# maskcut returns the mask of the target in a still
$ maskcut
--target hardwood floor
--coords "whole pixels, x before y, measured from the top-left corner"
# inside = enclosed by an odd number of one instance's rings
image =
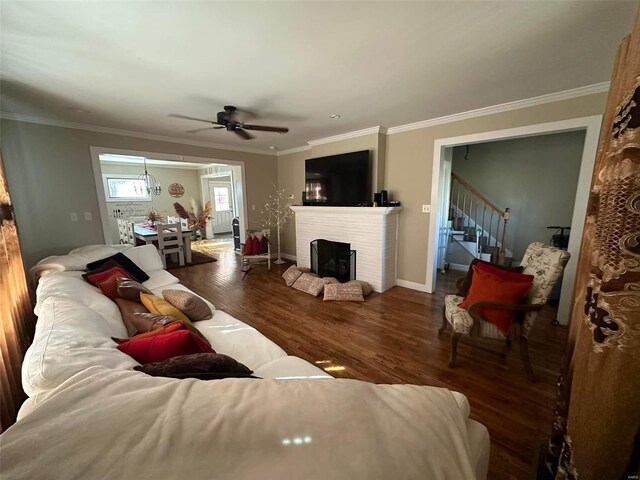
[[[243,282],[238,257],[230,250],[217,253],[218,262],[171,270],[184,285],[210,300],[220,309],[255,327],[289,353],[325,367],[345,367],[329,372],[334,376],[384,383],[406,383],[444,387],[464,393],[471,403],[471,417],[487,426],[491,437],[491,455],[489,473],[490,479],[518,479],[533,478],[534,461],[539,445],[545,442],[550,432],[555,398],[555,387],[567,334],[566,328],[551,326],[555,310],[547,306],[534,326],[530,339],[530,355],[537,380],[534,384],[527,381],[516,341],[506,362],[499,356],[474,347],[465,341],[460,342],[456,369],[447,367],[450,350],[450,334],[436,335],[441,322],[444,293],[454,293],[454,282],[461,274],[456,272],[439,277],[437,293],[431,295],[396,286],[383,294],[374,293],[364,302],[328,302],[286,287],[280,275],[289,265],[273,265],[269,273],[263,265],[254,267]]]

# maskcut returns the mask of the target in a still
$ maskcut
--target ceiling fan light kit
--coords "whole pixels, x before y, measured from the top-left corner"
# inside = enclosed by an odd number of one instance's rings
[[[238,109],[234,106],[228,105],[224,107],[224,111],[218,112],[216,116],[216,121],[207,120],[178,114],[171,114],[172,117],[209,123],[215,126],[205,128],[187,131],[186,133],[195,133],[207,130],[216,129],[225,129],[236,134],[246,140],[250,140],[256,138],[246,130],[268,132],[276,134],[288,133],[289,129],[285,127],[281,127],[257,125],[247,124],[237,120]]]

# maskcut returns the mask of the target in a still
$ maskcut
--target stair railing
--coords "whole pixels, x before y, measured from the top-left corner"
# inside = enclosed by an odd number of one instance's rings
[[[465,231],[465,238],[469,232],[480,232],[481,239],[468,238],[470,241],[478,240],[482,253],[490,253],[493,262],[503,263],[505,256],[505,243],[508,223],[511,215],[509,208],[502,210],[472,186],[457,175],[452,172],[449,218],[452,222],[452,230],[457,231]]]

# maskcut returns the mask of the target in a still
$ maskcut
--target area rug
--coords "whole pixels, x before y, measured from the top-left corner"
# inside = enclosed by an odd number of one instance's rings
[[[212,256],[196,251],[192,251],[192,261],[189,263],[185,263],[184,267],[214,262],[218,260]],[[169,269],[182,268],[179,263],[175,261],[168,255],[166,269],[169,270]]]

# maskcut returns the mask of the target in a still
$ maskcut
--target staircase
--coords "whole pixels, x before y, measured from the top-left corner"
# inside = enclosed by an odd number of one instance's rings
[[[449,220],[447,230],[447,250],[444,258],[448,259],[450,246],[454,242],[461,246],[473,258],[478,258],[500,264],[511,264],[511,253],[505,246],[505,241],[510,214],[508,207],[504,210],[499,208],[474,188],[457,175],[452,173],[449,209]]]

